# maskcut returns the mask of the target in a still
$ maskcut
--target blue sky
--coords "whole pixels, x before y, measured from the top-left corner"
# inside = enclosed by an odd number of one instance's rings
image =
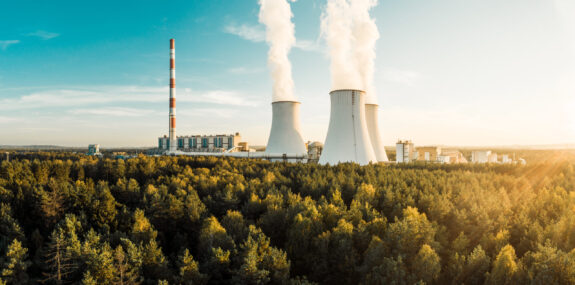
[[[244,139],[255,145],[265,145],[271,123],[271,96],[272,84],[267,67],[267,48],[263,27],[258,22],[258,4],[256,0],[116,1],[0,1],[0,144],[51,144],[77,146],[99,143],[105,147],[120,146],[154,146],[158,137],[168,132],[168,51],[170,38],[176,38],[178,102],[178,134],[205,134],[241,132]],[[373,11],[381,35],[377,48],[375,83],[381,108],[380,123],[386,145],[393,145],[398,138],[412,138],[416,144],[476,145],[546,144],[575,142],[575,20],[575,6],[571,0],[382,0]],[[302,103],[303,136],[307,140],[324,141],[329,118],[330,73],[326,45],[320,34],[320,18],[326,0],[300,0],[292,4],[298,44],[291,52],[296,95]]]

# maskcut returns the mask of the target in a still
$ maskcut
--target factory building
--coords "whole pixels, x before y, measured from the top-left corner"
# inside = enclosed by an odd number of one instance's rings
[[[417,161],[434,162],[442,163],[446,164],[467,163],[468,161],[460,151],[454,150],[444,150],[438,146],[429,146],[427,147],[418,147],[416,151],[417,151],[418,157]]]
[[[492,153],[492,151],[488,150],[481,150],[479,151],[473,151],[472,154],[472,162],[475,163],[498,163],[498,157],[496,153]]]
[[[439,158],[441,154],[441,147],[431,146],[429,147],[418,147],[416,151],[417,151],[418,155],[418,161],[425,161],[430,162],[439,161]]]
[[[99,156],[103,154],[100,153],[100,145],[98,144],[90,144],[88,147],[88,151],[87,155],[95,156]]]
[[[451,164],[460,163],[468,163],[468,161],[465,157],[461,152],[456,150],[451,150],[447,151],[443,150],[438,158],[438,162]]]
[[[404,141],[399,140],[396,144],[396,162],[399,163],[408,163],[417,160],[418,156],[417,152],[416,152],[414,144],[412,142],[408,140]]]
[[[176,139],[177,145],[175,148],[180,151],[195,152],[221,152],[239,150],[241,137],[240,133],[234,133],[236,134],[222,135],[204,135],[178,136]],[[162,150],[171,150],[170,141],[169,137],[166,136],[158,138],[158,148]],[[242,145],[243,148],[247,148],[247,145]]]

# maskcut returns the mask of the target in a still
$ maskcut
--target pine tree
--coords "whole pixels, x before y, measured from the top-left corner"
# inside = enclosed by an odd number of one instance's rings
[[[81,279],[81,284],[84,285],[98,285],[97,281],[93,278],[89,270],[85,272],[82,281]]]
[[[412,271],[415,275],[417,279],[413,281],[422,281],[426,283],[431,283],[438,278],[441,270],[441,266],[440,259],[436,252],[428,245],[424,244],[418,253],[415,257],[412,266]]]
[[[123,285],[140,284],[140,282],[137,270],[130,264],[128,259],[121,245],[114,250],[114,276],[112,280],[111,284],[118,285]]]
[[[515,250],[512,246],[508,244],[501,249],[495,260],[491,271],[486,281],[486,284],[511,284],[514,278],[514,274],[518,271],[518,266],[516,260]]]
[[[53,281],[57,284],[63,284],[73,273],[78,267],[66,249],[68,245],[64,232],[61,228],[57,228],[52,232],[51,240],[47,247],[45,254],[45,263],[47,266],[49,271],[44,274],[46,278],[45,281]]]
[[[178,257],[179,277],[179,284],[204,284],[206,280],[206,276],[199,271],[199,267],[198,262],[194,260],[193,256],[190,254],[188,249],[184,249],[186,250]]]
[[[146,278],[150,279],[159,280],[165,278],[171,274],[168,270],[168,263],[161,249],[157,244],[155,240],[151,240],[148,244],[145,245],[142,251],[142,260],[143,272]]]
[[[32,264],[28,259],[27,250],[16,238],[9,247],[5,258],[6,262],[1,271],[1,275],[7,283],[14,284],[23,284],[27,283],[29,278],[27,272],[27,268]]]

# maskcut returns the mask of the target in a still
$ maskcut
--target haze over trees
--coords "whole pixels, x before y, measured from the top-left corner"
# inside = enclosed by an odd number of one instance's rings
[[[342,164],[337,166],[272,163],[264,161],[206,157],[141,157],[125,160],[100,159],[67,153],[35,153],[16,156],[11,162],[2,161],[0,168],[0,284],[34,284],[41,281],[47,284],[451,284],[575,284],[575,170],[573,162],[531,163],[526,166],[500,165],[434,165],[416,164],[395,166]]]

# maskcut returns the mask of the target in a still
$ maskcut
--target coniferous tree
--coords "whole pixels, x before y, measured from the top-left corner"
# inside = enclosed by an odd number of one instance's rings
[[[179,284],[196,284],[200,285],[205,283],[207,277],[199,271],[199,266],[198,262],[194,260],[193,256],[190,253],[188,249],[185,249],[183,253],[179,255],[178,259],[179,275]]]
[[[7,252],[2,270],[0,272],[3,280],[10,284],[26,284],[29,279],[27,272],[27,270],[31,263],[28,259],[27,253],[28,249],[22,246],[22,245],[16,238],[10,245]]]

